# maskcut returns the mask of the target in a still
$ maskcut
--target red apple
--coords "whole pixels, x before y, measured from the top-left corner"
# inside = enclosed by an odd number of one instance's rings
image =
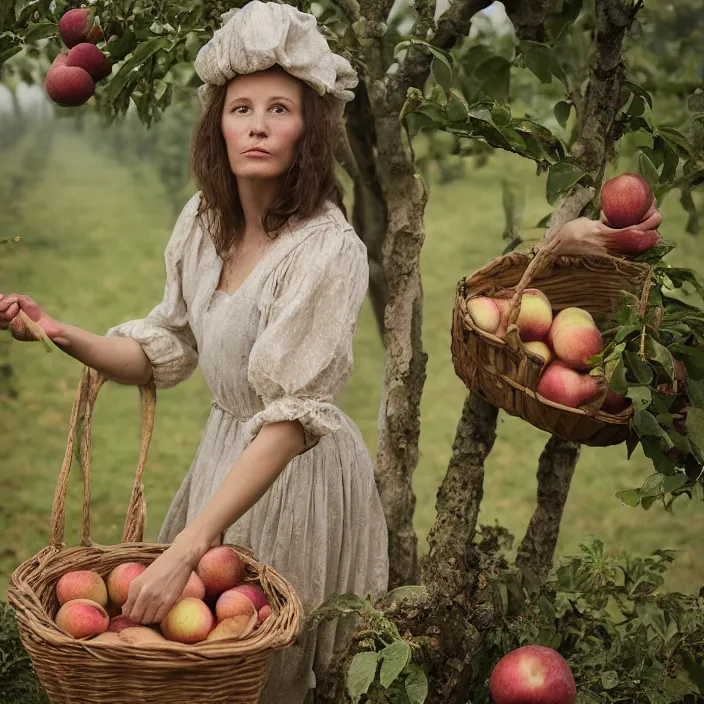
[[[606,395],[601,407],[601,410],[610,414],[617,414],[624,410],[630,405],[631,401],[611,390],[609,390]]]
[[[101,40],[102,36],[102,31],[99,25],[95,24],[95,16],[93,11],[85,8],[76,8],[67,11],[61,18],[59,22],[59,33],[65,45],[69,48],[71,48],[82,42],[88,42],[95,43]]]
[[[601,206],[604,214],[610,225],[615,228],[622,228],[632,226],[641,222],[650,208],[654,197],[647,180],[638,174],[632,173],[623,173],[605,182],[601,190]]]
[[[492,672],[490,680],[490,688],[495,704],[574,704],[576,696],[576,685],[568,664],[556,650],[545,646],[529,645],[517,649],[509,653],[501,659]]]

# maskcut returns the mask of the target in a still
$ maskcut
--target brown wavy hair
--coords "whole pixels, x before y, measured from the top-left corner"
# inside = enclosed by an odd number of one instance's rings
[[[297,144],[293,164],[279,178],[277,193],[263,218],[262,224],[268,236],[274,239],[283,225],[292,217],[302,220],[315,215],[328,198],[336,203],[347,218],[343,200],[343,189],[335,173],[334,147],[335,139],[334,98],[328,95],[320,96],[304,81],[302,107],[304,126],[302,135]],[[221,129],[221,119],[228,87],[228,82],[222,86],[212,86],[208,100],[194,128],[190,154],[190,169],[201,195],[197,215],[211,236],[220,257],[227,258],[229,248],[244,235],[245,220],[235,177],[229,163],[225,141]]]

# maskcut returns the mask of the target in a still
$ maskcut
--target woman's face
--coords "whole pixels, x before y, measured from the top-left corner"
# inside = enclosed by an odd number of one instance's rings
[[[303,83],[276,65],[267,70],[237,76],[230,81],[226,94],[221,121],[221,128],[226,144],[230,167],[235,177],[269,179],[277,177],[288,169],[293,162],[297,143],[303,132]],[[252,148],[259,148],[265,152],[251,152]]]

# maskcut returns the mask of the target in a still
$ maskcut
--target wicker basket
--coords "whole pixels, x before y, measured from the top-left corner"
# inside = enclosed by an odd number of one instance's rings
[[[462,278],[457,286],[452,328],[452,356],[456,372],[469,389],[480,392],[490,403],[550,433],[585,445],[604,446],[621,443],[629,436],[630,408],[616,415],[606,413],[593,406],[575,409],[545,399],[535,391],[543,366],[542,357],[528,353],[521,343],[515,323],[520,307],[520,295],[528,284],[544,292],[555,310],[578,306],[608,321],[617,309],[622,291],[631,292],[645,302],[650,288],[650,266],[607,255],[589,257],[567,256],[550,256],[549,248],[545,248],[540,261],[521,254],[509,254],[493,260],[469,277]],[[477,328],[467,310],[467,300],[480,295],[511,298],[508,328],[503,339]]]
[[[191,646],[170,642],[142,645],[118,644],[73,639],[58,628],[53,619],[58,609],[55,586],[61,575],[70,570],[93,569],[105,577],[117,564],[128,561],[151,562],[169,546],[142,542],[146,510],[142,477],[153,426],[156,395],[153,385],[140,387],[142,402],[142,439],[139,460],[121,544],[110,546],[94,545],[90,539],[90,437],[94,402],[105,379],[93,370],[84,368],[72,412],[67,447],[53,502],[50,545],[22,564],[12,574],[8,598],[16,613],[21,640],[30,655],[38,677],[54,704],[202,704],[255,704],[258,700],[273,649],[287,647],[295,640],[302,618],[301,603],[291,585],[269,566],[257,562],[251,551],[232,545],[245,563],[247,581],[257,581],[269,599],[273,614],[246,638],[205,641]],[[83,512],[81,545],[68,548],[64,543],[66,493],[78,423],[83,420],[80,455],[83,478]]]

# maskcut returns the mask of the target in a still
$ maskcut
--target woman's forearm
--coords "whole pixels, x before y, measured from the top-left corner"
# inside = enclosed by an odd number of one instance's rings
[[[134,385],[145,385],[152,377],[152,367],[149,359],[138,342],[131,338],[101,336],[71,325],[62,325],[63,331],[60,340],[54,340],[59,348],[85,365],[97,370],[113,381],[123,384]]]
[[[303,428],[298,421],[283,421],[265,425],[251,443],[238,458],[216,492],[202,510],[175,540],[191,546],[196,558],[210,547],[216,538],[249,510],[266,492],[290,461],[300,453],[304,446]]]

